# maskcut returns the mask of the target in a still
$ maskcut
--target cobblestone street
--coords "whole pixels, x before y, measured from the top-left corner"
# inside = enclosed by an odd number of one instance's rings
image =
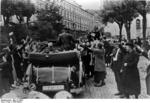
[[[0,19],[0,99],[57,99],[126,99],[150,99],[150,0],[0,0],[0,6],[1,10]]]
[[[109,68],[107,68],[107,74],[106,78],[105,82],[106,80],[106,85],[102,87],[95,87],[94,85],[93,78],[90,79],[86,81],[86,85],[84,90],[83,93],[82,93],[76,97],[74,98],[81,99],[95,99],[93,98],[98,99],[119,99],[119,96],[115,96],[114,94],[118,92],[116,86],[115,78],[113,73],[111,69]],[[146,70],[147,61],[144,57],[140,57],[140,61],[138,65],[139,71],[140,71],[141,85],[141,94],[139,98],[141,99],[150,98],[146,93],[146,82],[145,84]],[[11,91],[13,92],[19,96],[21,98],[23,98],[27,96],[28,95],[23,94],[22,90],[21,89],[23,88],[19,87],[21,88]],[[134,98],[133,96],[132,98]]]
[[[115,78],[113,73],[111,69],[109,68],[107,68],[107,74],[106,81],[106,85],[102,87],[94,87],[93,83],[93,79],[88,80],[87,83],[85,90],[83,94],[83,98],[89,99],[87,98],[103,99],[112,99],[112,98],[116,99],[120,97],[113,95],[118,92],[116,86]],[[150,95],[149,97],[146,93],[146,82],[145,84],[146,70],[147,61],[144,57],[140,57],[140,61],[138,65],[140,74],[141,82],[141,94],[139,98],[150,98]]]

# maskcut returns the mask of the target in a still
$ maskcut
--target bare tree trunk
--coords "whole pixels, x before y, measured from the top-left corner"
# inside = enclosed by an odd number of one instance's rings
[[[141,16],[143,16],[143,25],[142,23],[143,27],[143,46],[144,50],[148,51],[149,48],[147,43],[146,40],[146,34],[147,22],[146,13],[145,13]]]
[[[143,18],[143,40],[146,41],[146,33],[147,23],[146,12],[143,16],[142,14]]]
[[[130,41],[131,41],[131,38],[130,27],[131,22],[127,22],[125,25],[127,36],[127,40]]]
[[[122,31],[123,23],[119,24],[119,30],[120,28],[119,35],[119,42],[123,41],[122,40]]]

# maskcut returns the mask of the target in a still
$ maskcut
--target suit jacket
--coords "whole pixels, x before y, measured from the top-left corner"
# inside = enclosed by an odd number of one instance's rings
[[[120,50],[117,57],[117,60],[112,60],[111,69],[114,71],[118,71],[119,73],[123,65],[123,60],[125,59],[123,59],[126,53],[127,52],[123,51],[120,47]],[[119,48],[115,50],[115,53],[114,58],[116,54],[118,49],[119,49]]]

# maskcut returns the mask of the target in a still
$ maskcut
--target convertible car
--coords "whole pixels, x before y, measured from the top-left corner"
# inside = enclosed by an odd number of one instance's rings
[[[76,51],[67,51],[63,52],[48,54],[30,53],[29,55],[29,59],[30,63],[27,70],[27,76],[26,76],[28,83],[32,85],[32,88],[33,86],[35,90],[45,93],[56,93],[64,90],[70,92],[68,93],[73,93],[78,94],[82,91],[85,83],[84,82],[84,74],[83,65],[81,60],[80,53]]]

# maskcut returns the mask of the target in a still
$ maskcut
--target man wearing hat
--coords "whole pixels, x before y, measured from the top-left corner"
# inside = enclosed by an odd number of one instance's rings
[[[126,50],[123,45],[119,44],[114,50],[112,56],[113,54],[113,57],[111,65],[111,69],[113,70],[116,82],[118,91],[119,92],[114,95],[121,95],[119,96],[123,95],[122,92],[122,82],[120,70],[122,67],[123,63],[123,59],[126,54]]]
[[[131,96],[129,95],[134,95],[136,99],[137,97],[138,99],[138,97],[141,92],[141,88],[140,81],[139,72],[137,67],[139,59],[139,56],[134,49],[134,45],[131,43],[127,43],[126,45],[126,49],[128,53],[125,56],[123,62],[123,66],[120,72],[121,72],[122,78],[122,80],[123,92],[126,98],[128,98]]]

